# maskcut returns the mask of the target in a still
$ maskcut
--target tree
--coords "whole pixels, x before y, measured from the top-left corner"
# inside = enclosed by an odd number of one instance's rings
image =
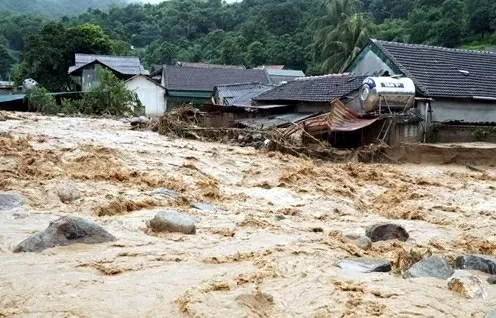
[[[14,60],[7,49],[4,45],[0,45],[0,79],[7,79],[8,77],[9,70],[10,66],[14,61]]]
[[[441,10],[441,19],[436,23],[437,33],[437,44],[448,47],[454,47],[460,43],[463,31],[463,2],[460,0],[445,0],[442,5]]]
[[[262,66],[266,59],[266,54],[264,46],[261,42],[257,41],[255,41],[248,46],[247,51],[245,58],[245,64],[250,67]]]
[[[327,9],[327,15],[323,21],[340,21],[332,24],[323,26],[316,32],[315,41],[313,45],[315,63],[319,64],[318,69],[323,72],[341,72],[358,54],[374,30],[374,26],[372,22],[366,14],[360,13],[360,3],[354,0],[336,0],[329,2],[325,1],[323,7]]]
[[[113,44],[109,37],[105,35],[101,27],[88,24],[67,28],[60,23],[50,22],[43,27],[39,34],[30,36],[26,38],[26,44],[25,48],[21,54],[21,63],[23,64],[24,76],[33,78],[46,88],[53,91],[62,90],[68,90],[74,87],[74,85],[67,73],[69,66],[74,65],[74,53],[102,54],[111,54],[113,49]]]

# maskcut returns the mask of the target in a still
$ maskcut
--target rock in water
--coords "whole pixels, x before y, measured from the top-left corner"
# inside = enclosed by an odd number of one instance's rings
[[[196,228],[194,219],[190,217],[181,214],[175,211],[161,211],[151,220],[147,221],[147,226],[151,229],[156,232],[178,232],[188,234],[196,234]]]
[[[490,276],[487,280],[487,282],[491,285],[496,284],[496,275],[494,275]]]
[[[66,216],[51,222],[47,229],[34,235],[20,243],[14,250],[14,253],[23,252],[40,252],[46,249],[58,246],[64,246],[78,243],[89,244],[95,244],[114,241],[117,239],[114,236],[98,225],[90,221],[88,221],[78,217]]]
[[[473,254],[471,255],[465,255],[457,257],[456,262],[456,268],[459,269],[476,270],[493,275],[496,274],[496,258],[480,254]]]
[[[176,199],[180,197],[178,193],[176,191],[167,189],[165,188],[157,188],[150,193],[153,195],[158,195],[169,198]]]
[[[405,272],[403,276],[405,278],[430,277],[433,277],[443,279],[447,279],[453,275],[454,271],[452,267],[444,260],[442,256],[438,255],[433,255],[418,262]]]
[[[464,270],[460,270],[455,272],[452,277],[448,281],[448,288],[453,291],[469,299],[486,299],[488,295],[483,283],[481,279],[476,275]]]
[[[342,241],[346,243],[350,243],[355,245],[361,249],[366,250],[370,249],[372,245],[372,241],[366,236],[358,234],[343,234],[342,237]]]
[[[342,269],[347,269],[364,273],[379,272],[389,272],[391,269],[391,264],[389,260],[385,259],[358,258],[352,259],[347,259],[339,261],[334,265]]]
[[[5,211],[20,207],[24,204],[22,197],[15,193],[4,192],[0,192],[0,211]]]
[[[215,213],[216,211],[216,207],[210,204],[204,203],[195,203],[191,205],[196,209],[206,212]]]
[[[60,184],[57,188],[57,193],[62,203],[69,203],[76,200],[80,198],[80,194],[79,191],[74,184],[70,183],[62,183],[64,184]]]
[[[370,238],[372,242],[384,241],[397,239],[401,241],[406,241],[409,237],[408,232],[401,226],[396,224],[386,223],[381,223],[370,226],[366,230],[366,236]]]

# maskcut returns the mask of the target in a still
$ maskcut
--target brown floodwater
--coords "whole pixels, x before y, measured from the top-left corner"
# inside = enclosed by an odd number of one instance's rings
[[[493,167],[478,166],[475,170],[465,166],[418,164],[401,165],[317,162],[276,153],[266,153],[230,145],[169,138],[152,132],[131,131],[127,123],[110,119],[64,118],[14,114],[19,120],[0,121],[0,191],[12,191],[24,196],[25,207],[0,213],[0,317],[353,317],[483,317],[487,311],[496,307],[496,288],[485,283],[486,274],[477,273],[483,280],[489,296],[486,300],[467,300],[447,289],[447,281],[433,278],[403,279],[399,274],[406,260],[400,256],[439,253],[451,261],[459,254],[473,252],[496,255],[496,195],[496,173]],[[13,247],[24,239],[48,226],[49,222],[63,215],[76,215],[95,221],[117,237],[117,242],[94,245],[74,245],[49,249],[39,253],[12,254]],[[410,234],[409,242],[394,241],[374,243],[372,249],[364,251],[340,241],[338,232],[363,234],[368,225],[390,220],[404,226]],[[197,219],[197,235],[149,233],[144,223],[162,209],[174,209]],[[393,272],[361,274],[333,267],[337,260],[357,256],[389,258],[393,263]],[[82,197],[68,205],[60,201],[55,188],[66,181],[75,185]],[[177,191],[183,199],[172,199],[153,193],[158,187]],[[196,202],[211,203],[217,212],[197,211],[189,205]]]

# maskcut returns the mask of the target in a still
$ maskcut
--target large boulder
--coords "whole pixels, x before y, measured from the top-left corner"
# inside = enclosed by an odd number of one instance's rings
[[[402,241],[406,241],[409,237],[408,232],[401,226],[396,224],[388,223],[380,223],[368,227],[366,230],[366,236],[370,238],[372,242],[385,241],[390,240],[394,240],[396,239]]]
[[[442,256],[438,255],[433,255],[418,262],[405,272],[403,276],[405,278],[431,277],[442,279],[447,279],[453,275],[454,271],[452,267],[446,262]]]
[[[496,258],[480,254],[472,254],[470,255],[465,255],[457,257],[455,265],[457,269],[477,270],[485,273],[492,274],[496,274]]]
[[[356,271],[364,273],[379,272],[387,272],[391,271],[391,264],[389,260],[385,259],[363,258],[355,258],[351,259],[347,259],[339,261],[334,265],[342,269]]]
[[[448,281],[448,288],[453,291],[469,299],[486,299],[488,295],[483,283],[481,279],[476,275],[464,270],[459,270],[454,273],[452,277]]]
[[[19,244],[14,250],[15,253],[22,252],[40,252],[46,249],[58,246],[64,246],[78,243],[87,244],[95,244],[115,241],[117,238],[98,225],[90,221],[78,217],[66,216],[53,221],[45,230],[30,237]]]
[[[21,207],[24,203],[23,199],[19,195],[15,193],[5,192],[0,192],[0,211],[5,211]]]
[[[61,201],[61,202],[65,203],[69,203],[74,201],[80,198],[80,193],[79,191],[73,183],[67,182],[61,184],[57,186],[57,194]]]
[[[186,234],[196,234],[196,230],[195,221],[193,218],[183,215],[175,211],[159,211],[153,219],[146,222],[148,228],[155,232],[178,232]]]

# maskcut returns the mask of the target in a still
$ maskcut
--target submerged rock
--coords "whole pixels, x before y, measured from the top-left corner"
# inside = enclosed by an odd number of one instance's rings
[[[21,196],[15,193],[7,192],[0,192],[0,211],[5,211],[21,207],[24,203],[24,201]]]
[[[334,265],[342,269],[346,269],[360,272],[364,273],[379,272],[387,272],[391,271],[391,263],[389,260],[385,259],[361,258],[356,258],[352,259],[347,259],[339,261]]]
[[[206,212],[214,213],[217,211],[215,207],[216,206],[210,205],[212,204],[202,203],[196,203],[192,204],[192,207],[199,210]]]
[[[114,236],[98,225],[90,221],[78,217],[66,216],[53,221],[45,230],[34,235],[23,241],[14,249],[14,253],[25,252],[40,252],[46,249],[58,246],[64,246],[78,243],[89,244],[95,244],[114,241],[117,239]]]
[[[452,291],[457,293],[469,299],[486,299],[488,295],[483,283],[481,279],[476,275],[464,270],[460,270],[455,272],[452,277],[448,281],[448,288]]]
[[[488,283],[492,285],[495,284],[496,284],[496,275],[491,275],[493,276],[490,276],[487,280]]]
[[[401,241],[406,241],[409,237],[408,232],[401,226],[396,224],[388,223],[381,223],[370,226],[366,230],[366,236],[370,238],[372,242],[384,241],[397,239]]]
[[[159,211],[156,215],[152,220],[147,221],[147,227],[156,232],[178,232],[186,234],[196,234],[196,230],[195,221],[193,218],[183,215],[175,211]]]
[[[176,199],[180,197],[178,193],[176,191],[167,189],[165,188],[157,188],[150,193],[153,195],[157,195],[165,197],[170,198]]]
[[[372,245],[372,241],[366,236],[358,234],[343,234],[342,237],[342,241],[346,243],[349,243],[355,245],[361,249],[366,250],[370,249]]]
[[[405,272],[403,276],[405,278],[431,277],[442,279],[447,279],[453,275],[454,271],[452,267],[446,262],[442,256],[438,255],[433,255],[418,262]]]
[[[459,269],[476,270],[493,275],[496,274],[496,258],[480,254],[472,254],[470,255],[465,255],[457,257],[456,262],[456,268]]]
[[[62,202],[65,203],[69,203],[76,200],[80,198],[80,194],[79,191],[74,184],[68,182],[66,183],[60,184],[57,188],[57,194]]]

